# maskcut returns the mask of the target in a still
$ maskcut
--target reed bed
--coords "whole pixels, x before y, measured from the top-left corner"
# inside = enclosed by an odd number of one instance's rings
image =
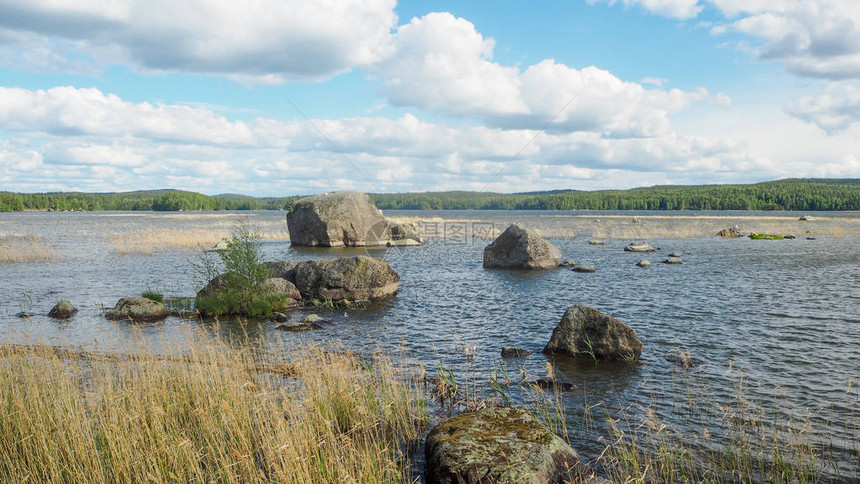
[[[560,238],[571,238],[582,236],[604,239],[633,240],[644,240],[658,238],[680,239],[715,236],[720,230],[737,225],[743,233],[769,233],[801,237],[810,236],[835,236],[860,235],[860,218],[850,217],[821,217],[811,221],[801,221],[794,217],[778,216],[743,217],[695,215],[556,215],[551,212],[524,220],[519,222],[543,237]],[[509,225],[508,221],[488,221],[478,217],[473,219],[432,217],[400,217],[391,219],[399,223],[412,223],[417,226],[422,237],[428,239],[456,236],[490,240],[498,236]]]
[[[0,262],[37,262],[50,261],[54,259],[56,255],[54,247],[43,238],[32,235],[11,235],[7,236],[0,236]]]
[[[850,482],[860,469],[860,446],[856,438],[860,431],[856,399],[851,410],[839,412],[839,432],[828,422],[825,428],[815,428],[810,417],[791,417],[780,405],[780,398],[767,403],[756,398],[743,378],[736,380],[733,395],[717,400],[707,383],[687,381],[678,385],[670,398],[655,398],[644,405],[634,403],[611,412],[603,403],[585,407],[582,432],[607,444],[596,462],[614,483],[664,483],[697,482],[720,483],[751,482],[775,482],[809,483],[818,482]],[[603,417],[608,423],[608,433],[599,436],[593,421]],[[838,442],[832,435],[847,431],[849,438]]]
[[[0,475],[9,482],[77,482],[100,483],[129,482],[294,482],[298,483],[347,482],[398,482],[410,480],[407,450],[417,441],[426,422],[426,410],[416,385],[383,357],[369,362],[347,352],[309,348],[294,352],[286,364],[280,356],[257,345],[233,345],[198,333],[180,356],[167,357],[143,345],[124,355],[114,357],[36,346],[0,347]]]

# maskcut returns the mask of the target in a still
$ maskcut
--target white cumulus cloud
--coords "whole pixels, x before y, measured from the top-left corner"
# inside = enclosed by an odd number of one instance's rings
[[[377,61],[387,48],[391,30],[397,23],[394,0],[307,0],[297,1],[251,0],[239,3],[227,0],[149,1],[124,0],[63,2],[55,0],[0,0],[0,39],[23,33],[37,34],[56,43],[64,43],[106,62],[121,62],[146,70],[201,73],[234,76],[246,81],[270,83],[291,79],[320,79],[363,65]],[[13,58],[8,49],[33,50],[21,43],[4,49],[0,40],[0,60]],[[36,61],[43,60],[45,46],[43,42],[36,46]],[[19,60],[29,56],[17,54]]]
[[[852,83],[831,83],[821,94],[802,98],[788,108],[788,112],[795,117],[814,124],[829,133],[834,133],[845,130],[856,123],[860,123],[860,85]]]

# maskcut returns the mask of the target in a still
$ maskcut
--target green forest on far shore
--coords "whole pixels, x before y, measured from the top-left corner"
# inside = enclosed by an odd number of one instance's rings
[[[460,191],[446,192],[368,194],[380,209],[463,210],[471,209],[522,210],[764,210],[829,211],[860,210],[860,179],[788,179],[761,183],[740,185],[661,186],[621,190],[580,191],[570,190],[510,194]],[[289,210],[293,202],[302,196],[258,198],[231,194],[209,196],[193,192],[174,190],[154,190],[117,193],[86,193],[72,192],[26,193],[0,192],[0,212],[33,210],[50,211],[199,211],[222,210]]]

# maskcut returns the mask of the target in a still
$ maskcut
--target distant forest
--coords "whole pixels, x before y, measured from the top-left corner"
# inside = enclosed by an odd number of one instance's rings
[[[368,194],[380,209],[452,210],[456,209],[539,210],[793,210],[797,211],[844,210],[860,210],[860,179],[788,179],[745,185],[660,186],[623,190],[575,191],[559,191],[507,194],[463,191],[389,194]],[[99,211],[108,210],[131,211],[270,210],[288,210],[299,196],[260,198],[229,194],[210,196],[180,190],[156,190],[118,193],[80,193],[76,192],[30,193],[0,192],[0,211],[48,210],[65,211]]]

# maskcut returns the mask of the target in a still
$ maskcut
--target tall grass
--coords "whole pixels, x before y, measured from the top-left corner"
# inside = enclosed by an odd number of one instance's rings
[[[155,230],[142,230],[111,234],[107,237],[112,244],[115,252],[123,254],[152,254],[162,250],[189,250],[201,247],[212,247],[229,234],[229,230],[213,229],[215,230],[197,229],[186,230],[178,229],[157,229]]]
[[[45,239],[31,235],[10,235],[0,237],[0,262],[22,262],[49,261],[54,259],[55,255],[54,249]]]
[[[9,482],[77,482],[100,483],[125,482],[397,482],[409,478],[406,449],[418,439],[427,417],[420,393],[386,358],[375,359],[371,364],[349,353],[310,348],[296,352],[288,364],[271,351],[229,345],[212,337],[197,334],[181,357],[166,357],[144,346],[120,357],[59,351],[46,347],[0,347],[0,474]]]

